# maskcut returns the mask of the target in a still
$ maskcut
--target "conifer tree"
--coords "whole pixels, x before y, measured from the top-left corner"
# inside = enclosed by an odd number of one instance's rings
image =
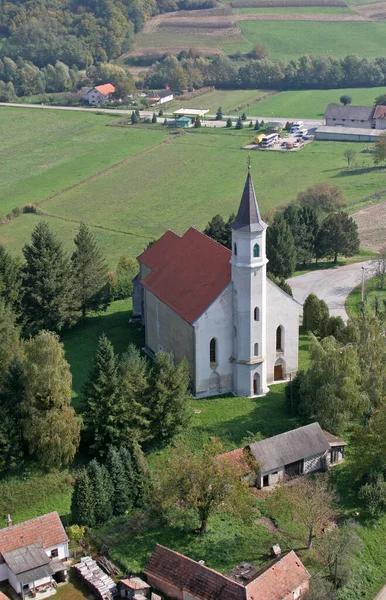
[[[222,108],[220,105],[217,110],[216,116],[216,120],[222,120],[223,118],[223,113]]]
[[[228,118],[226,122],[226,128],[231,128],[232,126],[232,122],[231,118]]]
[[[110,302],[108,289],[107,266],[93,235],[89,228],[84,223],[80,223],[79,229],[74,241],[76,248],[71,258],[73,269],[76,300],[84,318],[89,310],[105,310]]]
[[[137,124],[139,121],[139,115],[137,115],[137,113],[133,111],[131,115],[131,123],[133,124]]]
[[[260,129],[260,125],[257,119],[254,126],[254,130],[257,131]]]
[[[94,499],[94,509],[95,523],[98,524],[104,523],[110,519],[112,515],[112,499],[114,490],[110,476],[105,466],[98,463],[97,459],[93,459],[89,464],[87,468],[87,472],[90,482]]]
[[[140,507],[144,504],[145,497],[147,492],[148,478],[148,466],[143,452],[140,445],[136,440],[132,440],[130,444],[130,449],[133,468],[136,485],[135,483],[136,494],[134,501],[135,506]]]
[[[19,259],[14,257],[6,250],[4,246],[0,245],[0,296],[5,302],[18,315],[21,311],[21,286],[22,282],[21,273],[21,265]]]
[[[3,376],[14,355],[18,350],[20,344],[19,329],[16,323],[16,316],[10,306],[6,304],[4,300],[0,296],[0,383]]]
[[[123,515],[132,505],[129,496],[129,487],[127,482],[125,468],[120,455],[116,449],[111,445],[107,452],[106,467],[111,478],[113,489],[112,501],[113,515]]]
[[[291,276],[295,269],[296,265],[296,251],[292,234],[288,224],[281,213],[276,213],[273,223],[267,228],[267,257],[269,261],[267,268],[275,276],[287,278]]]
[[[152,123],[155,124],[157,123],[157,118],[156,113],[153,113],[152,119]]]
[[[147,399],[149,392],[147,360],[133,344],[130,344],[127,350],[121,357],[118,365],[119,387],[122,405],[121,422],[122,429],[126,429],[122,436],[122,439],[135,437],[135,439],[141,442],[149,439],[150,435],[150,410],[147,404]]]
[[[235,128],[238,130],[243,129],[244,126],[242,120],[240,116],[239,116],[237,121],[236,124]]]
[[[70,260],[66,255],[61,244],[51,230],[46,222],[39,222],[32,234],[31,243],[24,246],[23,253],[26,261],[22,271],[24,295],[22,303],[23,315],[31,330],[35,332],[44,328],[53,331],[59,331],[75,322],[74,284],[73,280]]]
[[[94,454],[101,456],[105,455],[110,445],[121,445],[120,441],[122,428],[122,404],[120,400],[117,367],[117,361],[112,344],[104,333],[99,340],[96,355],[90,372],[89,379],[85,386],[84,391],[85,410],[84,415],[85,431],[90,450]]]
[[[125,483],[127,492],[127,496],[128,503],[131,507],[133,506],[137,496],[137,477],[134,471],[133,462],[132,458],[131,453],[127,447],[122,446],[119,450],[119,455],[124,469],[125,477]]]
[[[94,502],[94,496],[92,486],[86,469],[81,469],[77,475],[75,480],[71,504],[71,514],[73,523],[80,525],[91,527],[95,525]]]
[[[185,359],[175,367],[168,352],[159,351],[156,355],[153,366],[150,382],[150,400],[151,416],[152,422],[151,426],[153,437],[160,441],[165,441],[172,438],[186,427],[190,418],[190,408],[189,403],[191,395],[188,391],[189,379],[189,375],[187,363]]]
[[[201,121],[199,117],[197,116],[195,120],[194,126],[195,128],[199,128],[203,125],[201,125]]]
[[[7,473],[20,466],[23,458],[21,418],[21,407],[24,397],[24,376],[22,363],[16,354],[4,375],[2,389],[0,393],[0,473]]]

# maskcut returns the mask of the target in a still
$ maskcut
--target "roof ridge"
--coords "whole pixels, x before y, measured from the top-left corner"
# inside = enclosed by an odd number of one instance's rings
[[[232,252],[232,251],[224,245],[219,242],[213,238],[209,236],[194,226],[190,226],[185,232],[182,236],[183,237],[191,230],[193,230],[198,233],[202,236],[208,239],[213,243],[228,251],[231,256]]]
[[[61,523],[60,517],[57,511],[51,511],[51,512],[43,514],[21,522],[19,523],[13,524],[10,526],[4,526],[6,527],[0,529],[0,532],[4,530],[9,530],[15,527],[16,527],[35,521],[44,517],[45,517],[56,514]]]

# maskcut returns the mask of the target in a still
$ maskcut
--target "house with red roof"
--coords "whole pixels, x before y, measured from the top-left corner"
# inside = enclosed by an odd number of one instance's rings
[[[134,282],[133,313],[145,325],[146,349],[151,356],[161,349],[169,352],[177,363],[186,357],[189,365],[192,385],[196,397],[229,392],[248,397],[266,394],[270,383],[289,379],[298,369],[298,340],[300,304],[266,277],[266,225],[261,217],[250,172],[248,173],[236,219],[232,226],[232,250],[228,249],[192,226],[181,236],[169,230],[138,257],[140,272]]]
[[[309,589],[310,575],[297,555],[292,551],[271,561],[264,568],[259,569],[247,563],[242,563],[233,569],[228,575],[224,575],[206,566],[204,561],[197,562],[179,553],[158,544],[155,549],[144,572],[150,585],[171,599],[182,600],[297,600],[302,598]]]
[[[99,106],[104,105],[108,101],[112,99],[114,93],[115,93],[116,89],[111,83],[107,83],[95,87],[88,90],[85,95],[85,99],[88,101],[90,105],[94,105]]]
[[[68,538],[59,516],[57,512],[52,512],[18,524],[14,525],[8,515],[8,526],[0,530],[0,584],[9,583],[22,598],[30,592],[35,592],[43,589],[55,591],[55,582],[65,581],[67,577],[66,566],[62,563],[69,557],[68,546]]]

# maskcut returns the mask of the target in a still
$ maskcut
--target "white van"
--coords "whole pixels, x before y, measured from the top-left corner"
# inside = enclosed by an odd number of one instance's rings
[[[302,128],[304,124],[303,121],[299,121],[299,122],[294,123],[294,126],[298,128],[299,129],[301,129]]]

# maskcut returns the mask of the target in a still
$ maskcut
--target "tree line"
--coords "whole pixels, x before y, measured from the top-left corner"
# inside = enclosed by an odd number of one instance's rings
[[[346,204],[345,197],[341,188],[325,183],[317,184],[298,194],[296,201],[283,209],[267,215],[266,219],[269,223],[266,240],[266,251],[268,260],[267,271],[269,276],[286,291],[284,280],[292,275],[297,266],[303,267],[315,260],[326,258],[337,263],[339,253],[349,258],[359,251],[359,238],[356,222],[342,210]],[[219,215],[214,215],[203,232],[231,250],[231,224],[236,219],[233,212],[226,221]]]

